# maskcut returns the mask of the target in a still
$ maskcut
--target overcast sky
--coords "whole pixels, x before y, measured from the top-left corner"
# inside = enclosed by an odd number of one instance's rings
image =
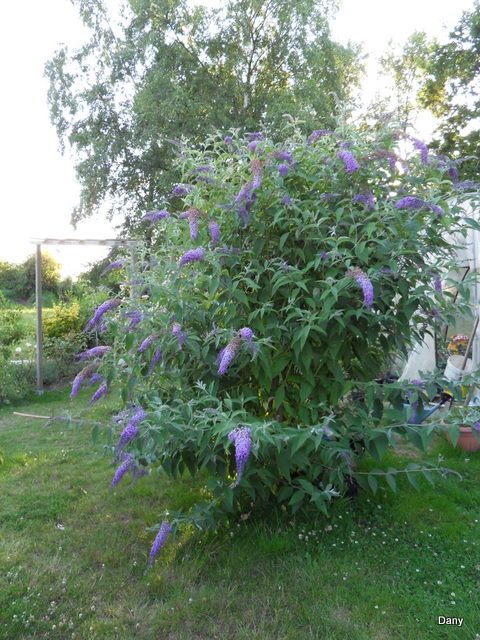
[[[114,237],[115,231],[111,225],[99,218],[80,224],[75,233],[69,225],[70,213],[78,198],[79,189],[75,181],[72,157],[60,155],[55,132],[50,124],[46,99],[47,81],[43,77],[43,65],[61,42],[74,46],[83,42],[85,33],[70,0],[24,0],[17,2],[3,1],[0,10],[0,59],[3,90],[0,104],[1,140],[2,144],[1,165],[0,215],[2,223],[0,237],[0,259],[20,263],[34,250],[28,239],[35,237]],[[340,0],[341,8],[332,28],[334,38],[340,42],[363,42],[365,51],[374,58],[384,52],[390,39],[402,42],[415,30],[424,30],[432,36],[444,37],[456,23],[463,10],[472,9],[473,0],[407,0],[398,3],[387,0]],[[64,274],[78,274],[87,263],[105,255],[106,249],[78,247],[59,248],[49,247],[49,251],[62,263]],[[371,95],[379,82],[372,67],[369,81],[364,84]],[[107,5],[118,6],[118,0],[106,0]],[[205,0],[204,4],[214,4]]]

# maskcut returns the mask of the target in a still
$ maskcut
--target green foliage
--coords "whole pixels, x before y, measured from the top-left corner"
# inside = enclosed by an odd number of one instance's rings
[[[82,188],[80,202],[73,215],[74,222],[90,215],[104,202],[123,214],[130,210],[124,227],[129,231],[138,219],[138,212],[147,210],[162,200],[179,176],[173,162],[179,140],[184,136],[199,141],[215,129],[239,128],[256,132],[262,121],[273,132],[277,131],[285,113],[295,113],[304,121],[305,131],[312,129],[318,122],[327,127],[332,125],[339,103],[346,102],[359,79],[361,67],[358,48],[332,43],[328,25],[334,6],[333,1],[237,0],[215,10],[199,6],[193,7],[184,0],[143,0],[128,3],[121,26],[113,32],[105,6],[95,0],[76,0],[83,22],[92,32],[91,40],[77,51],[62,47],[45,67],[50,84],[49,98],[52,121],[63,144],[68,143],[77,155],[77,176]]]
[[[480,3],[476,0],[471,10],[464,12],[458,24],[449,35],[449,41],[444,44],[434,41],[430,42],[420,63],[423,79],[419,94],[420,103],[442,120],[438,130],[435,145],[440,151],[467,160],[462,165],[462,172],[465,177],[477,180],[479,168],[478,151],[480,136],[477,120],[480,106],[479,77],[480,28]]]
[[[10,308],[0,310],[0,355],[6,358],[11,352],[13,345],[21,339],[25,334],[25,330],[22,323],[21,311]]]
[[[35,383],[35,366],[33,362],[27,363],[12,363],[9,356],[2,352],[0,355],[0,405],[5,404],[10,404],[19,401],[33,391]]]
[[[21,264],[12,264],[5,262],[0,262],[0,288],[6,296],[12,300],[17,302],[34,298],[35,294],[35,255],[33,254]],[[43,251],[41,263],[42,267],[42,289],[46,295],[45,299],[48,307],[51,300],[51,294],[57,294],[60,290],[60,263],[47,252]]]
[[[412,418],[415,407],[420,408],[437,390],[433,379],[423,389],[407,384],[383,384],[379,379],[393,357],[408,352],[413,342],[436,330],[462,308],[461,297],[453,304],[452,295],[435,291],[435,277],[458,268],[452,258],[451,233],[464,234],[470,223],[465,219],[461,199],[452,202],[447,165],[431,158],[428,165],[422,164],[417,152],[403,159],[396,144],[404,132],[393,125],[367,136],[341,122],[337,130],[307,141],[298,129],[289,123],[279,144],[264,136],[255,149],[239,136],[228,146],[219,134],[208,138],[200,149],[184,150],[178,161],[185,183],[197,166],[209,165],[210,182],[200,182],[182,199],[191,219],[173,215],[157,223],[164,240],[152,260],[142,262],[142,297],[124,298],[121,307],[106,315],[114,337],[113,350],[105,356],[100,371],[110,384],[120,385],[124,405],[144,405],[149,414],[129,448],[138,466],[155,466],[171,477],[206,470],[210,477],[207,501],[194,505],[189,513],[170,512],[173,526],[188,520],[203,528],[273,502],[292,513],[314,509],[327,513],[334,498],[346,494],[355,483],[377,492],[379,475],[391,489],[399,472],[414,486],[420,473],[427,478],[439,467],[419,464],[403,470],[359,470],[358,463],[365,451],[379,462],[400,436],[425,451],[435,434],[434,424],[420,430]],[[251,451],[243,475],[236,468],[236,451],[228,436],[238,428],[251,431]],[[204,250],[203,259],[179,266],[181,257],[190,249]],[[407,209],[395,205],[406,196],[421,198],[428,204]],[[209,225],[216,220],[220,225],[220,247],[210,240]],[[219,364],[229,348],[235,356],[222,373]],[[143,320],[133,329],[126,328],[133,313],[143,313]],[[153,368],[155,350],[162,350],[162,360]],[[153,336],[151,346],[140,347],[147,336]],[[118,434],[112,426],[109,442],[114,443]],[[249,203],[237,194],[249,190]],[[175,321],[187,337],[181,342]],[[241,330],[253,331],[252,343]],[[411,406],[405,416],[406,394]],[[281,161],[289,166],[279,171]]]
[[[51,313],[43,320],[43,332],[46,339],[51,338],[62,337],[72,332],[77,332],[81,330],[80,311],[80,305],[77,301],[69,304],[61,303],[54,306]]]

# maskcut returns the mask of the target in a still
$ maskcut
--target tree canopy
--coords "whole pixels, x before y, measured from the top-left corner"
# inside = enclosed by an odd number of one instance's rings
[[[438,130],[435,145],[442,153],[453,154],[458,157],[470,157],[463,167],[462,174],[468,172],[471,177],[478,176],[479,160],[471,156],[477,153],[480,140],[480,132],[478,118],[480,106],[480,4],[477,0],[471,11],[464,12],[458,24],[449,35],[449,40],[444,45],[434,41],[429,44],[425,54],[419,58],[424,75],[418,97],[421,105],[431,110],[433,114],[442,120]]]
[[[124,6],[120,24],[114,28],[102,0],[74,0],[84,23],[91,29],[91,39],[76,52],[63,46],[46,65],[46,74],[50,82],[49,97],[51,116],[62,145],[69,144],[76,155],[76,169],[81,188],[80,201],[71,218],[75,223],[107,204],[110,214],[122,210],[128,229],[137,218],[137,212],[159,205],[177,178],[172,163],[176,147],[171,141],[187,137],[193,142],[204,139],[216,129],[231,133],[236,128],[252,132],[263,126],[273,132],[280,128],[283,114],[292,113],[303,122],[306,132],[318,127],[330,127],[338,110],[350,99],[352,90],[359,80],[362,68],[359,47],[339,45],[330,39],[329,21],[335,9],[335,0],[233,0],[220,9],[192,6],[185,0],[129,0]]]

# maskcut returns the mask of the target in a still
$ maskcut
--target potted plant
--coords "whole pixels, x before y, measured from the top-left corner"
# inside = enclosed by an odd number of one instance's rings
[[[480,407],[476,406],[464,406],[460,405],[453,408],[451,412],[448,414],[447,437],[453,446],[457,446],[465,451],[472,452],[480,450]]]

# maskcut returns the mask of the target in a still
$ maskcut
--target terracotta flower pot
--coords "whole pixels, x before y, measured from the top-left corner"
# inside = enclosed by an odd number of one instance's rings
[[[480,450],[480,443],[475,437],[470,426],[465,425],[461,425],[459,438],[456,446],[461,449],[468,452],[474,452]],[[447,437],[450,443],[452,444],[448,431],[447,432]]]

